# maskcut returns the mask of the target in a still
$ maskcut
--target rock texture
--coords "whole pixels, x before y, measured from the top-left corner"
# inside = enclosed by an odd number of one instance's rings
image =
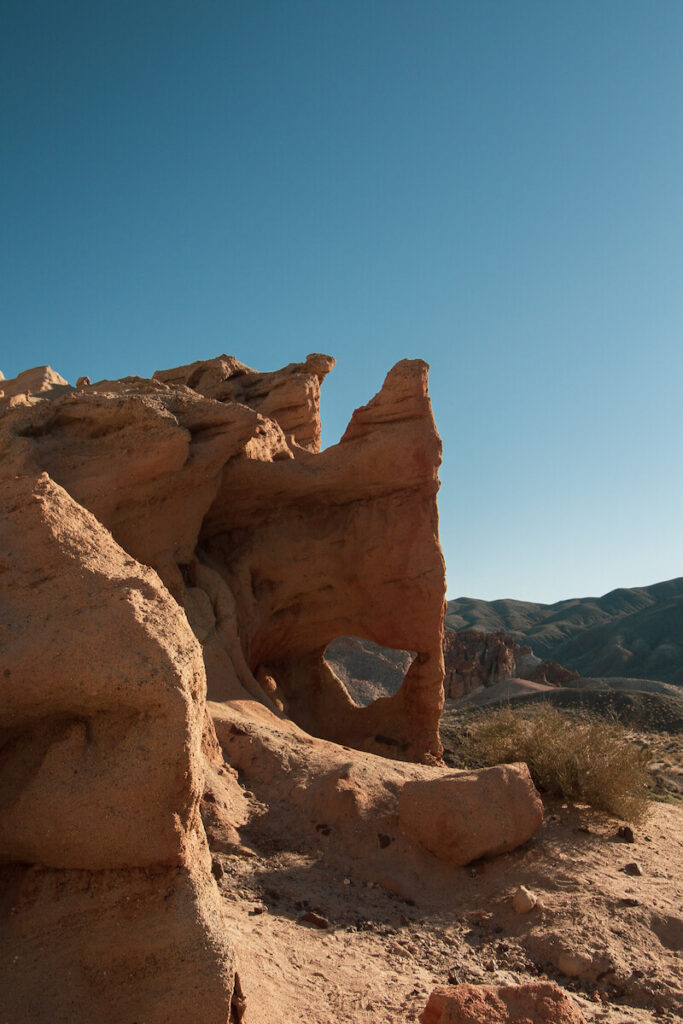
[[[254,856],[238,830],[255,815],[275,822],[291,845],[334,832],[329,856],[356,860],[360,873],[397,891],[412,892],[426,874],[446,886],[458,864],[526,840],[538,825],[537,798],[522,767],[459,777],[435,764],[442,751],[437,730],[443,701],[444,566],[438,539],[436,500],[440,448],[427,391],[427,365],[419,360],[398,362],[375,397],[355,413],[340,444],[320,452],[319,385],[335,361],[314,354],[275,373],[260,374],[227,356],[138,378],[70,385],[47,366],[28,371],[0,387],[0,624],[3,742],[0,752],[0,913],[3,917],[0,985],[12,1023],[223,1024],[245,1010],[215,882],[222,869],[208,851]],[[364,707],[357,706],[324,657],[329,643],[348,634],[411,654],[398,692]],[[447,821],[435,843],[416,835],[411,787]]]
[[[46,472],[99,520],[133,558],[154,568],[184,611],[202,646],[210,696],[217,700],[253,696],[292,717],[309,731],[336,741],[410,759],[439,757],[438,721],[442,704],[443,664],[441,646],[445,570],[438,541],[436,501],[440,448],[427,391],[427,365],[419,361],[401,361],[389,374],[382,390],[367,406],[356,411],[340,444],[316,453],[320,432],[318,405],[320,381],[334,361],[318,354],[274,374],[256,374],[229,356],[155,374],[153,381],[133,378],[82,386],[51,385],[44,399],[32,394],[7,401],[0,431],[7,474]],[[367,708],[357,708],[323,659],[329,641],[349,633],[417,654],[397,695]],[[37,376],[53,381],[49,367]],[[16,382],[5,382],[7,395]]]
[[[537,830],[543,819],[543,806],[525,764],[497,766],[479,771],[445,775],[441,778],[409,782],[402,788],[398,805],[399,822],[402,832],[437,857],[461,865],[483,856],[492,856],[507,852],[519,846]]]
[[[585,1019],[579,1010],[559,987],[551,983],[536,983],[516,986],[463,985],[436,988],[432,993],[421,1019],[421,1024],[586,1024]]]
[[[473,631],[456,632],[448,629],[444,636],[445,686],[446,697],[456,699],[465,696],[483,686],[491,686],[515,675],[516,655],[514,641],[503,634],[484,634]]]
[[[0,853],[14,860],[56,867],[99,869],[162,864],[181,865],[186,858],[184,847],[196,839],[199,801],[203,780],[200,759],[204,682],[201,651],[184,618],[154,572],[129,558],[100,525],[45,474],[2,483],[0,513],[0,547],[3,553],[1,635],[3,654],[2,721],[13,737],[3,750],[5,806],[0,826]],[[106,774],[92,770],[100,763],[107,763]]]
[[[451,769],[394,761],[311,737],[293,723],[279,719],[264,706],[256,711],[247,701],[228,704],[209,704],[216,732],[226,756],[267,812],[268,836],[286,837],[288,849],[322,848],[325,862],[410,899],[423,898],[426,889],[454,885],[453,870],[476,859],[508,851],[529,839],[542,823],[542,805],[525,765],[511,765],[469,773],[454,773]]]
[[[202,745],[205,683],[201,652],[184,616],[154,571],[126,555],[100,523],[45,474],[0,480],[0,643],[3,675],[0,696],[3,742],[0,758],[0,847],[3,918],[0,987],[3,1013],[14,1022],[130,1021],[134,1017],[155,1024],[174,1020],[225,1023],[232,991],[232,952],[224,930],[198,807],[203,785]]]

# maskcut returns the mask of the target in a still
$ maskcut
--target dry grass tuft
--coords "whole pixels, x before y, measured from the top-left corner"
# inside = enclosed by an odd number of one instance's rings
[[[472,766],[482,767],[517,761],[526,762],[534,782],[541,791],[573,801],[587,804],[622,819],[637,823],[647,818],[649,803],[646,793],[648,778],[647,767],[648,753],[627,738],[626,730],[618,722],[563,713],[543,703],[532,716],[508,706],[483,714],[471,724],[462,752],[465,760]]]

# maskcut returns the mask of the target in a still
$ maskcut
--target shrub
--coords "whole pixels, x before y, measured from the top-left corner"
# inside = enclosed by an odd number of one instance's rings
[[[646,793],[648,752],[629,740],[625,728],[615,721],[564,714],[545,703],[530,717],[509,706],[482,714],[473,722],[464,741],[463,757],[472,766],[482,767],[517,761],[526,762],[534,782],[541,791],[573,801],[585,803],[627,821],[640,822],[647,816],[649,804]]]

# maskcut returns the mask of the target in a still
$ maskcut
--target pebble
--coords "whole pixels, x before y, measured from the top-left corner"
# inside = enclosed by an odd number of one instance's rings
[[[397,942],[393,942],[387,945],[387,949],[389,953],[396,956],[407,957],[410,955],[409,950],[405,948]]]
[[[514,894],[513,899],[513,907],[516,912],[520,914],[524,914],[528,913],[536,906],[537,900],[536,896],[524,886],[520,886]]]
[[[329,920],[326,918],[311,911],[309,911],[299,916],[297,920],[299,924],[309,924],[321,929],[325,929],[329,927]]]
[[[568,952],[562,952],[558,958],[557,962],[557,966],[560,971],[568,977],[577,978],[581,976],[585,973],[587,965],[585,959],[575,954]]]
[[[634,861],[626,864],[621,870],[627,874],[633,876],[642,876],[644,873],[641,865],[638,861]]]

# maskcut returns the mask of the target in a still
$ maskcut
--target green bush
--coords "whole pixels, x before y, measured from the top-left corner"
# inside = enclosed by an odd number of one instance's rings
[[[625,729],[615,721],[564,714],[545,704],[530,717],[509,706],[480,715],[470,726],[462,751],[464,759],[471,766],[482,767],[518,761],[526,762],[535,784],[541,791],[576,802],[585,803],[627,821],[640,822],[647,816],[649,805],[646,793],[648,778],[647,767],[648,753],[628,739]]]

